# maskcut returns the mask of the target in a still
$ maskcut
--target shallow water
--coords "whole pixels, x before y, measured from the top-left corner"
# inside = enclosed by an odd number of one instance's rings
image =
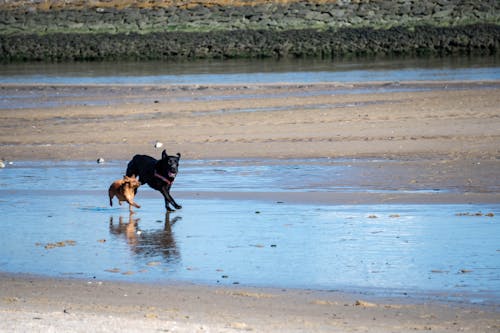
[[[0,271],[95,279],[113,279],[144,282],[164,282],[181,281],[211,284],[334,289],[394,294],[432,293],[446,299],[483,303],[498,303],[500,299],[500,249],[498,239],[500,232],[500,205],[440,204],[349,205],[295,204],[265,200],[217,199],[178,198],[184,209],[165,216],[161,194],[142,187],[136,199],[143,207],[130,217],[127,205],[108,207],[107,185],[122,174],[126,163],[118,161],[99,165],[87,162],[19,162],[0,170],[0,230],[3,245],[0,249]],[[207,191],[273,192],[344,191],[324,183],[325,175],[344,177],[353,168],[340,161],[308,160],[273,161],[226,160],[222,161],[185,161],[173,192],[193,191],[200,193]],[[388,187],[368,189],[372,191],[399,191]],[[366,191],[361,186],[350,191]],[[300,184],[294,181],[299,175],[301,180]]]
[[[14,63],[0,65],[0,84],[12,83],[17,84],[238,84],[271,83],[360,82],[387,81],[427,81],[446,80],[450,81],[465,80],[500,80],[500,59],[496,56],[482,56],[470,57],[427,58],[358,58],[329,60],[309,59],[293,59],[275,60],[271,59],[247,60],[204,60],[180,62],[111,62],[47,63]]]

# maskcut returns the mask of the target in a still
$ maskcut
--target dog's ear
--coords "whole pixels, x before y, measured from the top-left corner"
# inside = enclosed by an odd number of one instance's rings
[[[177,153],[178,158],[180,159],[181,158],[181,154],[179,153]]]
[[[163,150],[162,155],[162,159],[167,159],[168,157],[166,150]]]

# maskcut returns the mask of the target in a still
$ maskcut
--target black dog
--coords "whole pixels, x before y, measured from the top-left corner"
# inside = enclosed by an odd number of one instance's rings
[[[161,160],[156,160],[155,158],[145,155],[135,155],[132,160],[128,164],[126,174],[129,177],[133,175],[138,176],[140,182],[143,184],[147,183],[150,187],[162,193],[164,197],[167,211],[173,211],[168,204],[172,204],[175,209],[180,209],[183,207],[177,204],[170,194],[169,191],[174,181],[178,171],[179,161],[181,154],[179,153],[175,156],[168,156],[164,149]]]

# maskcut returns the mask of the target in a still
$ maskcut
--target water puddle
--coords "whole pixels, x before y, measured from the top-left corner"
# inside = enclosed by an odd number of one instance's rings
[[[108,207],[107,185],[122,174],[126,162],[118,161],[100,165],[84,162],[19,162],[0,170],[0,197],[2,246],[0,250],[0,270],[58,276],[149,282],[183,281],[219,285],[240,285],[325,289],[397,291],[407,293],[439,293],[445,299],[465,301],[496,302],[500,300],[499,258],[500,204],[321,204],[313,202],[302,204],[268,200],[234,198],[230,200],[217,198],[177,197],[184,209],[165,215],[161,194],[141,187],[135,200],[143,206],[130,216],[127,205]],[[324,191],[328,194],[345,189],[329,187],[324,175],[344,177],[358,167],[339,160],[267,160],[184,161],[174,193],[214,191],[227,192],[293,192]],[[399,191],[388,187],[382,191]]]
[[[328,109],[343,108],[360,107],[372,105],[377,105],[393,103],[397,103],[399,101],[389,101],[381,100],[379,101],[358,102],[346,103],[331,103],[313,104],[290,106],[291,105],[272,107],[260,107],[246,108],[224,109],[213,111],[203,111],[195,112],[192,114],[201,115],[225,114],[232,113],[262,112],[292,111],[293,110],[309,110]]]

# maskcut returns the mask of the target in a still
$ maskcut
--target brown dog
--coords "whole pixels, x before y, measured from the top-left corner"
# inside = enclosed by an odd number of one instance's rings
[[[132,206],[136,206],[134,207],[139,208],[141,206],[134,202],[134,198],[136,190],[141,184],[133,174],[131,177],[126,176],[125,175],[123,179],[114,181],[109,188],[108,192],[109,194],[110,206],[113,206],[112,199],[115,195],[118,199],[121,206],[122,201],[126,201],[129,205],[129,212],[133,214]]]

